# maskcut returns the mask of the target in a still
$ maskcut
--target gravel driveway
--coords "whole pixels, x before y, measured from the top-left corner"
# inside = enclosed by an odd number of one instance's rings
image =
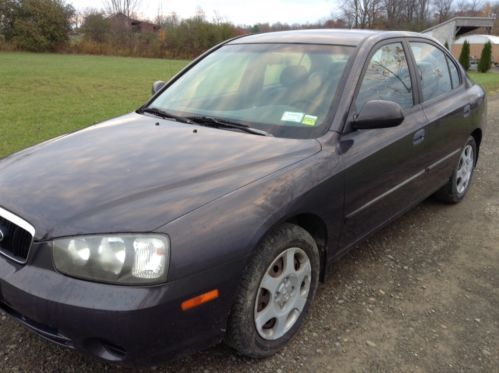
[[[274,357],[264,360],[251,360],[238,357],[222,346],[152,368],[157,371],[188,372],[290,372],[294,371],[375,372],[399,371],[466,372],[499,372],[499,95],[489,99],[489,116],[488,131],[481,151],[479,164],[470,193],[461,205],[449,206],[429,200],[371,238],[334,265],[325,284],[321,285],[307,322],[301,332],[286,349]],[[101,363],[77,353],[48,344],[1,313],[0,318],[0,371],[123,371],[127,369]]]

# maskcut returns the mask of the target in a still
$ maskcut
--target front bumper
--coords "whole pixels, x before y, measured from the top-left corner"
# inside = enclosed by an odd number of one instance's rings
[[[121,286],[95,283],[71,278],[46,268],[32,264],[23,266],[0,256],[0,308],[7,313],[43,337],[57,344],[79,350],[109,361],[144,364],[182,353],[192,352],[220,342],[223,338],[227,319],[241,271],[239,263],[231,263],[208,270],[184,279],[156,286],[144,287]],[[180,304],[185,300],[215,288],[219,289],[220,297],[199,307],[186,311],[181,311]],[[48,258],[44,258],[50,251],[46,245],[38,244],[35,250],[40,256],[36,262],[49,264]]]

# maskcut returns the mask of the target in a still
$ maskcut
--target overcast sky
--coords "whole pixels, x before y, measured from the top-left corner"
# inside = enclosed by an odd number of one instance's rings
[[[273,23],[277,22],[290,23],[299,23],[314,22],[328,17],[333,13],[338,14],[339,0],[227,0],[142,0],[139,15],[146,18],[153,19],[159,14],[168,14],[175,11],[182,18],[193,16],[199,8],[203,9],[209,19],[213,18],[215,12],[225,19],[236,24]],[[91,8],[98,9],[103,8],[104,0],[66,0],[78,10],[83,10]]]

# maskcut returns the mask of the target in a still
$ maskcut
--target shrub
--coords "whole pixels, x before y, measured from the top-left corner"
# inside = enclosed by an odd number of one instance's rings
[[[5,38],[6,42],[12,43],[20,49],[34,51],[53,51],[64,46],[69,41],[70,19],[74,13],[74,9],[60,0],[1,0],[2,13],[1,22],[1,31]]]
[[[463,44],[459,59],[459,61],[465,70],[468,71],[470,67],[470,47],[469,43],[466,39]]]
[[[111,26],[108,18],[107,19],[103,13],[93,12],[85,16],[81,30],[86,40],[91,41],[98,43],[103,43],[107,41],[109,37],[110,31]]]
[[[490,41],[488,41],[483,47],[480,59],[478,66],[478,70],[483,73],[485,73],[490,69],[492,60],[492,46]]]

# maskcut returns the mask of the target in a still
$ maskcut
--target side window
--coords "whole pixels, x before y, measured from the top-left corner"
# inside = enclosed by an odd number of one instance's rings
[[[411,80],[408,65],[402,43],[392,43],[381,47],[375,52],[370,61],[366,71],[355,103],[357,112],[359,112],[367,101],[374,100],[384,100],[396,102],[404,109],[410,109],[413,105],[413,97]]]
[[[452,84],[452,88],[454,89],[458,87],[460,84],[459,74],[456,66],[455,63],[450,60],[450,58],[446,57],[447,58],[447,62],[449,67]]]
[[[421,42],[410,42],[411,48],[414,55],[416,63],[420,76],[423,95],[423,100],[426,101],[446,93],[452,90],[451,77],[444,52],[438,48],[430,44]]]

